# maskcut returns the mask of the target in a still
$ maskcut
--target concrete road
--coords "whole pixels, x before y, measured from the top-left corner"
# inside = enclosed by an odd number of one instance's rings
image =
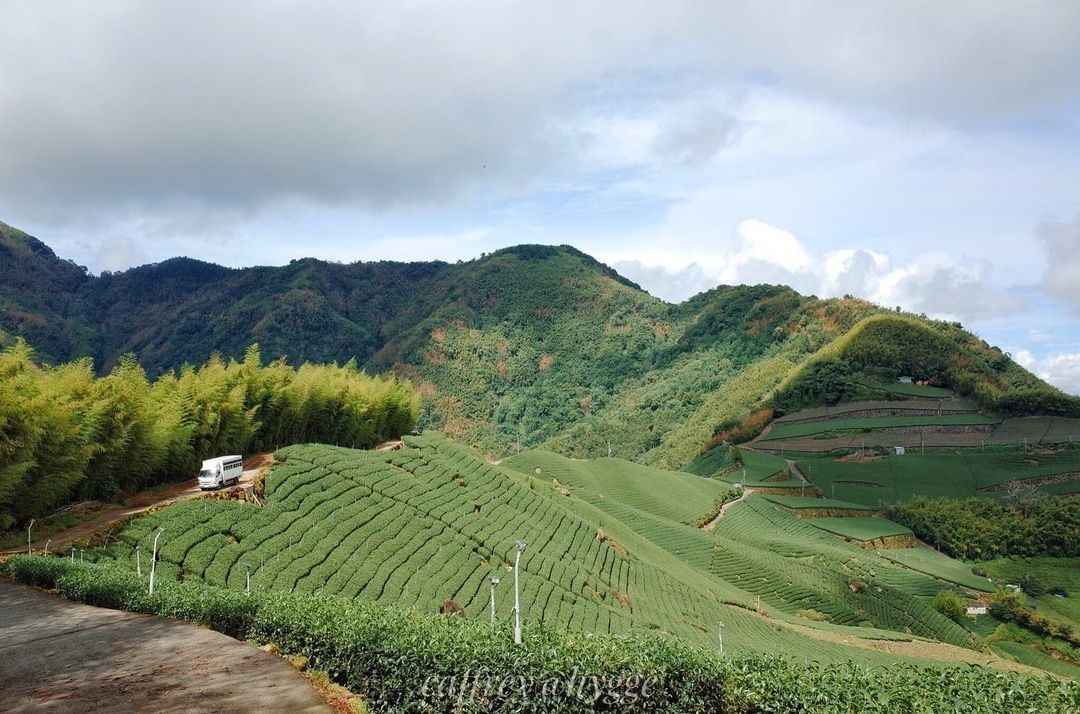
[[[330,712],[329,707],[300,674],[284,660],[216,632],[179,621],[76,604],[34,588],[0,578],[0,710],[7,712]]]

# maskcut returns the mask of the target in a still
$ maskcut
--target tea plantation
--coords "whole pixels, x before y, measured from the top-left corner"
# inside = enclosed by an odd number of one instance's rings
[[[703,645],[715,645],[717,623],[725,622],[725,647],[732,652],[782,651],[817,661],[895,662],[904,657],[805,636],[785,622],[820,629],[856,625],[925,637],[963,647],[975,646],[970,634],[939,614],[923,600],[943,587],[942,582],[903,568],[837,538],[756,495],[732,506],[711,533],[686,523],[709,510],[721,483],[686,474],[651,469],[615,460],[581,462],[541,452],[526,452],[508,462],[516,471],[490,466],[475,454],[438,436],[409,437],[400,451],[375,452],[309,445],[285,448],[266,485],[266,505],[206,499],[178,504],[133,521],[102,556],[134,567],[133,545],[163,527],[160,575],[168,579],[195,580],[234,589],[244,588],[249,569],[253,590],[304,592],[391,603],[435,613],[447,599],[461,605],[470,619],[488,618],[489,577],[502,576],[495,598],[501,623],[510,617],[513,596],[509,571],[518,538],[528,542],[520,564],[524,620],[590,632],[657,631]],[[829,622],[810,622],[797,615],[805,608],[828,614]]]

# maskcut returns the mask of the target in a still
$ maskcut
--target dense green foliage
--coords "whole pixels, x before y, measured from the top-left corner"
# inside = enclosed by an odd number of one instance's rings
[[[890,506],[887,511],[888,517],[911,528],[920,539],[937,544],[939,548],[954,557],[979,560],[1010,556],[1080,557],[1080,497],[1046,498],[1031,503],[1009,504],[987,499],[934,499],[921,497]]]
[[[757,712],[762,711],[1063,711],[1080,706],[1080,688],[1074,683],[966,668],[927,669],[910,665],[876,669],[855,665],[823,667],[775,656],[727,658],[656,635],[585,636],[557,628],[527,627],[523,646],[514,647],[505,627],[493,632],[479,623],[324,596],[254,593],[250,596],[193,582],[163,583],[150,597],[144,582],[128,571],[97,565],[19,556],[4,563],[4,571],[25,582],[55,588],[75,601],[181,618],[207,625],[236,638],[275,642],[287,652],[303,654],[337,681],[359,693],[378,711],[671,711]]]
[[[952,590],[947,589],[939,592],[934,599],[934,606],[936,610],[955,622],[961,622],[966,613],[966,605],[964,600]]]
[[[1009,590],[1000,590],[989,599],[988,612],[997,619],[1008,622],[1014,622],[1036,633],[1069,642],[1073,647],[1080,647],[1080,631],[1076,631],[1071,624],[1055,620],[1040,613],[1035,609],[1026,605],[1022,596]]]
[[[986,409],[1001,415],[1050,414],[1080,417],[1080,400],[1047,385],[1022,368],[1008,355],[976,338],[957,324],[923,320],[901,315],[880,314],[867,318],[841,338],[823,348],[803,370],[784,384],[772,401],[781,412],[793,412],[808,406],[881,398],[883,390],[891,390],[895,396],[934,396],[909,385],[906,395],[891,386],[901,375],[927,381],[973,399]]]
[[[218,455],[264,450],[299,441],[319,441],[364,447],[401,434],[414,426],[420,405],[410,386],[391,377],[369,377],[352,364],[328,366],[303,365],[295,369],[280,361],[262,366],[257,346],[248,349],[242,362],[223,360],[215,356],[200,368],[186,367],[150,382],[140,365],[130,356],[120,360],[109,374],[96,379],[88,358],[54,367],[38,364],[28,346],[20,341],[0,353],[0,528],[39,517],[75,499],[111,499],[152,485],[193,478],[202,459]]]
[[[760,430],[771,415],[765,400],[783,383],[798,392],[829,350],[841,352],[860,371],[825,380],[835,395],[812,392],[796,401],[819,403],[852,396],[844,384],[888,371],[884,366],[910,342],[909,327],[957,344],[962,359],[944,370],[959,384],[970,361],[976,385],[991,384],[1005,411],[1028,413],[1031,395],[1054,390],[957,327],[886,314],[890,322],[866,322],[884,311],[859,299],[819,300],[776,285],[720,287],[673,306],[650,296],[603,265],[570,247],[519,246],[466,262],[336,264],[305,259],[281,267],[234,270],[182,258],[95,277],[57,258],[40,241],[0,225],[0,250],[11,260],[0,268],[0,331],[25,336],[51,361],[90,356],[107,371],[134,352],[152,377],[186,362],[201,363],[214,352],[240,359],[248,343],[258,342],[268,357],[344,363],[352,359],[372,372],[393,368],[419,385],[426,400],[422,423],[485,451],[505,453],[536,445],[579,457],[614,455],[670,469],[688,463],[713,439],[744,439]],[[892,373],[925,363],[926,370],[941,367],[921,350],[917,361],[891,363]],[[883,397],[869,381],[858,389]],[[1068,413],[1071,402],[1066,401],[1049,411]],[[858,324],[860,340],[844,337]],[[793,404],[781,394],[777,403]]]

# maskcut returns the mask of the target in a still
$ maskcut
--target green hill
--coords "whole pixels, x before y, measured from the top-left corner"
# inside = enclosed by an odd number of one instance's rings
[[[966,648],[976,644],[972,636],[923,601],[945,584],[853,546],[756,496],[734,505],[711,533],[681,522],[709,507],[714,484],[697,476],[642,467],[619,461],[579,462],[543,452],[527,452],[512,460],[513,470],[488,465],[474,453],[440,437],[407,437],[404,449],[378,452],[310,445],[289,447],[277,453],[283,462],[266,480],[266,505],[208,499],[180,503],[135,520],[103,554],[134,568],[133,546],[162,526],[160,577],[243,589],[249,568],[253,589],[320,593],[404,605],[435,613],[447,599],[462,605],[469,618],[488,618],[488,578],[497,574],[504,578],[495,595],[502,618],[513,603],[508,570],[519,538],[528,543],[521,561],[524,616],[528,621],[592,632],[655,631],[707,646],[714,642],[717,621],[725,622],[725,645],[737,652],[783,651],[803,659],[888,664],[909,659],[900,648],[891,654],[871,647],[873,641],[927,638]],[[811,609],[822,618],[803,617]]]
[[[97,277],[58,257],[37,239],[0,224],[0,333],[25,337],[47,362],[90,356],[104,373],[131,351],[152,376],[187,363],[201,364],[215,351],[238,358],[256,341],[266,359],[285,357],[291,362],[356,362],[370,371],[394,370],[419,385],[426,404],[422,423],[487,452],[504,454],[539,445],[566,455],[592,457],[608,454],[671,469],[690,462],[706,447],[726,439],[753,436],[773,414],[852,398],[897,399],[896,376],[907,373],[973,397],[1004,414],[1077,414],[1077,400],[1050,388],[999,351],[955,325],[892,313],[857,299],[817,299],[780,286],[721,286],[674,306],[658,300],[592,258],[568,246],[518,246],[462,263],[334,263],[305,258],[284,266],[229,269],[183,257]]]

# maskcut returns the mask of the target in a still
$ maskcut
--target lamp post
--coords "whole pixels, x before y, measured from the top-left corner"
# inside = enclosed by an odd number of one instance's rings
[[[70,546],[70,554],[71,562],[74,562],[75,558],[75,550],[74,546]]]
[[[135,546],[135,551],[137,562],[137,576],[141,579],[141,542],[137,542]]]
[[[150,577],[149,580],[149,594],[152,596],[154,589],[156,570],[156,559],[158,540],[164,529],[163,527],[158,527],[154,540],[153,546]]]
[[[519,539],[516,543],[517,552],[515,557],[514,572],[514,595],[515,601],[514,608],[515,618],[514,641],[516,645],[522,644],[521,615],[519,588],[519,568],[520,558],[527,545],[526,541]]]
[[[719,621],[718,626],[719,653],[722,655],[723,653],[723,637],[724,625],[723,621]]]
[[[251,580],[251,567],[250,563],[244,562],[243,564],[245,568],[246,572],[246,578],[245,595],[250,595],[251,588],[250,584]]]
[[[31,530],[33,526],[37,519],[31,519],[27,530],[28,536],[28,555],[32,555],[31,542]]]
[[[490,576],[490,618],[492,631],[494,632],[496,625],[495,590],[501,579],[497,576]]]
[[[51,543],[51,539],[48,539],[46,543],[44,551],[44,556],[48,558],[48,552],[49,546]]]

